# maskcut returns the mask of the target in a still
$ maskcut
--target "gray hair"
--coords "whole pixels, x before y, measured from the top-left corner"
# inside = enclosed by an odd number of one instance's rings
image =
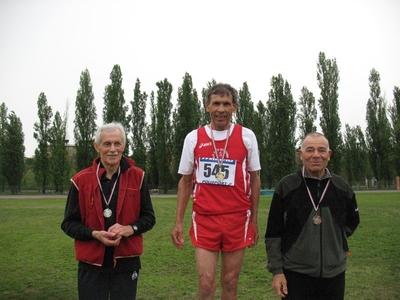
[[[110,123],[101,125],[97,130],[95,134],[95,143],[99,145],[100,145],[100,141],[101,133],[105,131],[110,131],[119,130],[121,133],[124,145],[125,143],[126,145],[126,135],[125,130],[121,123],[115,121]]]
[[[309,137],[315,138],[320,137],[321,137],[325,138],[328,144],[328,151],[329,149],[329,142],[325,135],[321,133],[317,132],[313,132],[309,133],[305,136],[301,142],[301,146],[300,144],[301,150],[304,150],[303,145],[305,140]]]

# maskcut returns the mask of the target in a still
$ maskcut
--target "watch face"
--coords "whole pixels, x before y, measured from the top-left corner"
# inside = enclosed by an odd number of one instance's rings
[[[133,227],[134,231],[137,231],[138,229],[138,228],[135,224]]]

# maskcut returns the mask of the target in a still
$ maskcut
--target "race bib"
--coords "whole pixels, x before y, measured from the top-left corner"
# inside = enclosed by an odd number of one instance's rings
[[[197,174],[198,181],[199,183],[208,184],[223,185],[230,186],[234,186],[234,182],[236,170],[236,160],[232,160],[224,159],[221,168],[218,164],[218,160],[214,158],[199,158],[199,166]],[[219,172],[223,174],[223,179],[217,180],[216,176]]]

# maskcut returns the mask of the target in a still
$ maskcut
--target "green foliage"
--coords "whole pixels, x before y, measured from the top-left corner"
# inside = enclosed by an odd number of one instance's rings
[[[189,131],[210,122],[210,117],[204,106],[208,89],[217,82],[213,79],[206,83],[206,87],[201,90],[201,100],[194,88],[192,78],[187,72],[184,76],[182,86],[178,88],[177,103],[174,110],[171,100],[173,86],[165,79],[157,83],[157,97],[152,90],[150,96],[150,121],[147,125],[146,110],[148,98],[146,92],[141,92],[139,79],[136,80],[133,99],[130,103],[131,112],[125,104],[120,65],[114,65],[110,77],[111,83],[105,87],[103,114],[104,122],[119,121],[127,128],[127,146],[124,154],[132,153],[132,158],[136,161],[136,165],[146,170],[146,174],[151,188],[161,188],[165,193],[177,184],[177,170],[184,138]],[[245,81],[239,92],[239,106],[233,121],[254,130],[258,143],[262,169],[260,175],[263,187],[272,188],[283,175],[291,172],[298,162],[296,158],[296,117],[299,124],[299,138],[316,129],[315,122],[317,115],[314,96],[305,86],[301,90],[301,95],[298,102],[299,112],[292,96],[290,85],[280,76],[271,78],[271,88],[266,103],[259,101],[255,109],[249,88]],[[400,154],[399,89],[395,86],[393,105],[387,109],[384,99],[380,96],[379,73],[374,70],[370,77],[371,96],[367,105],[367,130],[365,134],[372,173],[378,180],[378,184],[390,185],[393,181],[393,175],[400,172]],[[331,171],[357,181],[365,174],[369,175],[369,166],[364,164],[356,172],[354,163],[355,145],[361,141],[354,142],[355,128],[346,129],[346,139],[353,141],[351,145],[343,144],[340,118],[338,114],[338,93],[339,71],[335,59],[326,59],[325,54],[320,52],[317,64],[317,79],[321,93],[318,103],[321,111],[320,124],[323,132],[327,137],[333,152],[329,165]],[[74,135],[74,148],[68,146],[68,156],[75,164],[70,166],[70,175],[92,164],[93,160],[97,155],[93,147],[97,116],[89,71],[86,69],[81,75],[75,104]],[[49,170],[48,159],[54,155],[58,157],[48,140],[46,144],[40,142],[35,152],[35,179],[42,187],[50,180],[37,170]],[[0,171],[0,191],[4,189],[6,180]],[[52,112],[49,106],[47,110],[40,111],[43,117]],[[37,137],[41,138],[40,121],[37,125]],[[60,180],[53,178],[51,182],[58,188]],[[0,107],[0,119],[4,120],[4,108]],[[0,170],[3,166],[0,154]],[[46,120],[42,119],[44,125],[51,117]],[[388,112],[392,122],[388,122]],[[60,174],[52,172],[58,178]],[[49,152],[47,157],[42,154]]]
[[[104,97],[103,116],[103,123],[110,123],[114,121],[121,123],[124,127],[127,134],[130,130],[130,122],[131,116],[127,116],[128,109],[128,105],[125,105],[124,91],[122,88],[122,74],[121,69],[119,65],[114,65],[114,66],[110,74],[111,83],[105,87]],[[126,156],[129,152],[129,144],[130,142],[127,138],[126,142],[126,146],[124,152]]]
[[[48,150],[50,139],[50,130],[51,120],[53,115],[52,108],[48,105],[47,98],[43,92],[39,95],[37,103],[39,122],[34,123],[34,137],[38,143],[38,147],[35,151],[35,161],[34,168],[35,176],[43,194],[47,193],[46,192],[46,187],[50,180],[48,171],[50,166],[49,158],[50,154]]]
[[[310,92],[305,86],[301,90],[301,95],[298,103],[299,107],[299,113],[297,114],[297,118],[299,122],[300,140],[304,139],[305,136],[309,133],[318,131],[314,123],[317,117],[317,111],[315,105],[315,98],[312,92]]]
[[[5,171],[5,164],[7,159],[5,151],[6,149],[5,145],[6,131],[6,127],[8,120],[7,121],[8,110],[4,102],[0,105],[0,190],[3,191],[5,190],[6,178],[3,174]]]
[[[31,157],[30,159],[25,159],[25,171],[21,184],[21,190],[27,189],[28,187],[36,191],[36,185],[35,176],[33,171],[33,167],[34,161]]]
[[[90,75],[87,69],[81,73],[80,80],[80,87],[78,90],[75,105],[74,133],[75,141],[77,170],[80,170],[91,165],[96,156],[96,152],[93,146],[95,132],[97,127],[95,122],[97,117],[95,104],[94,103],[94,97]]]
[[[250,129],[254,130],[255,126],[255,114],[254,105],[252,101],[251,100],[251,94],[248,87],[247,82],[244,82],[242,88],[239,90],[238,95],[238,99],[239,105],[236,114],[236,122],[241,125]]]
[[[157,155],[156,151],[158,143],[157,138],[157,107],[155,103],[155,96],[153,91],[150,96],[150,111],[151,123],[148,127],[148,140],[149,146],[147,163],[146,167],[147,175],[149,186],[153,189],[159,188],[159,172],[157,166]]]
[[[268,176],[269,172],[268,171],[271,161],[271,157],[267,148],[267,141],[270,137],[269,132],[270,132],[268,126],[270,125],[268,121],[267,114],[267,109],[263,103],[260,100],[257,105],[257,113],[255,113],[254,122],[254,132],[257,140],[260,156],[261,169],[259,175],[261,180],[262,188],[271,188],[272,180]],[[268,182],[271,184],[267,185],[267,183]]]
[[[135,83],[134,96],[133,101],[131,101],[131,113],[132,127],[131,125],[132,133],[132,142],[131,140],[132,148],[132,158],[135,162],[138,167],[145,169],[146,167],[146,149],[147,133],[146,110],[147,94],[140,91],[140,82],[138,78]]]
[[[52,176],[55,192],[59,192],[63,193],[66,186],[67,186],[68,182],[70,166],[68,159],[67,151],[66,146],[66,130],[67,118],[63,119],[58,111],[57,111],[54,117],[53,125],[50,129],[49,149],[51,153],[50,160],[50,172]]]
[[[182,86],[178,90],[178,97],[176,107],[173,113],[172,130],[173,134],[172,139],[173,143],[171,145],[173,154],[172,161],[173,161],[171,175],[177,186],[177,174],[184,141],[187,134],[200,126],[200,116],[201,114],[200,109],[201,105],[196,91],[193,87],[192,78],[187,72],[183,78]]]
[[[277,181],[287,174],[295,170],[295,153],[296,141],[295,137],[296,125],[296,104],[291,93],[291,88],[288,82],[284,80],[280,73],[277,77],[273,76],[271,80],[271,89],[269,93],[269,97],[267,104],[268,125],[267,125],[269,137],[267,141],[267,148],[270,156],[268,172],[271,179]]]
[[[211,121],[209,113],[205,110],[205,105],[207,93],[210,88],[217,83],[215,79],[210,80],[212,81],[207,82],[207,87],[202,89],[202,93],[201,112],[200,125],[204,126],[205,125],[210,124]]]
[[[370,155],[369,157],[372,171],[378,182],[378,188],[381,184],[381,180],[389,180],[390,176],[390,160],[389,160],[391,149],[390,139],[391,137],[389,121],[387,115],[387,107],[385,99],[381,97],[380,86],[380,75],[375,69],[371,69],[369,80],[370,90],[370,97],[367,103],[367,114],[366,119],[367,123],[366,134]]]
[[[18,118],[13,110],[8,116],[8,122],[5,123],[4,131],[4,135],[1,146],[4,147],[1,152],[2,158],[1,160],[2,164],[2,169],[3,175],[7,182],[12,194],[17,194],[20,190],[22,180],[25,169],[24,158],[25,147],[24,146],[24,135],[21,121],[19,117]]]
[[[338,92],[339,74],[338,65],[337,67],[336,59],[327,59],[324,53],[320,51],[317,67],[317,75],[318,85],[322,95],[318,101],[320,110],[321,111],[320,124],[323,134],[327,137],[332,154],[330,159],[329,168],[335,173],[340,174],[341,168],[342,145],[341,124],[339,114]]]
[[[2,228],[0,232],[0,259],[3,263],[0,269],[0,298],[19,300],[30,299],[34,300],[45,299],[64,300],[77,299],[77,263],[74,256],[73,240],[63,233],[60,227],[63,216],[66,200],[62,198],[22,199],[1,199],[2,206],[0,217]],[[351,255],[346,273],[346,286],[345,299],[364,299],[375,300],[400,298],[400,288],[398,284],[400,273],[400,263],[398,251],[400,244],[398,229],[400,225],[400,205],[398,192],[378,193],[371,192],[356,194],[360,210],[361,223],[355,233],[349,239]],[[186,246],[181,252],[172,245],[170,235],[175,217],[176,198],[154,198],[153,203],[158,222],[152,230],[144,234],[144,252],[142,256],[142,268],[139,279],[138,300],[158,299],[195,299],[197,290],[197,275],[193,250],[188,233],[191,219],[189,208],[186,213],[184,223]],[[271,199],[269,195],[260,198],[259,223],[260,238],[257,246],[251,249],[247,249],[239,281],[239,300],[277,299],[271,287],[272,277],[266,269],[266,254],[263,238]],[[220,286],[216,295],[219,299]]]
[[[172,107],[171,96],[173,88],[171,82],[170,84],[166,78],[162,81],[157,82],[158,91],[157,92],[157,96],[156,124],[155,129],[157,144],[155,149],[157,168],[159,175],[159,183],[164,192],[167,193],[169,187],[172,168],[171,160],[172,156],[171,141],[171,115]]]
[[[360,126],[352,127],[345,123],[344,146],[344,151],[343,155],[344,165],[344,169],[348,182],[356,184],[359,188],[359,185],[363,183],[368,176],[368,152],[364,136]]]
[[[400,88],[395,85],[393,92],[394,97],[392,106],[390,108],[390,113],[392,124],[392,137],[393,145],[392,158],[394,170],[396,175],[400,177]]]

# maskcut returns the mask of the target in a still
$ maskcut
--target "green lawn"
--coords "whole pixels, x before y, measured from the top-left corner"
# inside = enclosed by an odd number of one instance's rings
[[[77,299],[77,263],[74,257],[73,240],[65,235],[60,228],[66,199],[0,199],[0,299]],[[351,255],[347,272],[346,300],[377,299],[400,299],[400,293],[400,230],[400,193],[363,193],[357,194],[361,217],[361,222],[357,231],[349,240]],[[194,260],[193,248],[186,233],[186,247],[182,252],[173,247],[169,234],[174,222],[176,199],[160,199],[153,199],[157,219],[157,223],[153,230],[145,234],[145,251],[142,257],[143,268],[140,275],[138,299],[196,299],[197,277]],[[265,270],[266,258],[263,237],[257,247],[247,250],[239,285],[239,299],[278,299],[274,294],[271,287],[271,275]],[[263,196],[260,200],[259,223],[261,238],[264,234],[271,196]],[[188,232],[190,219],[188,210],[185,231]]]

